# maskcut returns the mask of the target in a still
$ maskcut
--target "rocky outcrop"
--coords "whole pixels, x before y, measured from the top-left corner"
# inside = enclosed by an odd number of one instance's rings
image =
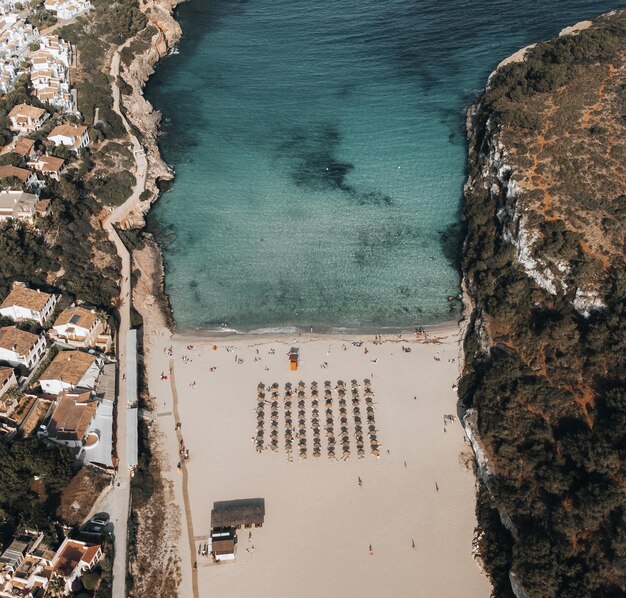
[[[624,519],[623,433],[617,429],[623,417],[625,381],[619,355],[625,351],[626,326],[624,322],[623,193],[626,171],[622,158],[626,128],[622,116],[620,90],[626,82],[626,13],[616,13],[566,29],[557,40],[531,45],[503,62],[489,78],[485,93],[468,112],[469,175],[464,189],[468,232],[464,247],[463,284],[466,313],[464,374],[459,384],[460,410],[465,430],[474,452],[479,483],[477,554],[494,582],[494,595],[541,598],[626,592],[626,580],[621,567],[620,529]]]
[[[157,0],[143,4],[142,9],[148,19],[148,27],[152,27],[156,31],[150,41],[150,46],[144,51],[135,55],[129,65],[122,65],[121,76],[130,89],[130,93],[122,96],[122,103],[126,116],[138,132],[148,160],[148,174],[146,182],[146,189],[150,194],[128,215],[127,224],[131,227],[142,228],[145,224],[145,216],[153,203],[159,197],[158,182],[173,179],[174,175],[173,170],[162,160],[158,146],[158,138],[161,115],[143,95],[143,90],[148,80],[153,73],[156,63],[163,58],[180,38],[182,33],[180,26],[173,16],[173,11],[181,0]]]

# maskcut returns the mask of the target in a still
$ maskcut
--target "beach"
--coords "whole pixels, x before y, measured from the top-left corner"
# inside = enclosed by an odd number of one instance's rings
[[[175,503],[181,507],[182,530],[179,545],[182,563],[180,597],[226,594],[229,598],[256,596],[377,596],[384,592],[394,596],[487,597],[491,587],[472,556],[475,492],[470,450],[458,419],[443,417],[456,415],[456,385],[459,369],[459,334],[456,322],[422,335],[365,336],[321,335],[223,337],[216,339],[195,335],[170,334],[164,326],[147,324],[144,339],[149,390],[154,406],[153,421],[160,431],[164,479],[172,483]],[[248,498],[265,499],[264,527],[239,531],[236,561],[218,564],[197,552],[210,533],[213,502]],[[319,458],[313,455],[311,382],[317,382],[320,391],[331,388],[336,435],[340,435],[337,381],[346,383],[350,421],[350,456],[346,460],[340,448],[333,459],[328,456],[327,438],[322,434]],[[307,457],[300,459],[296,439],[291,459],[284,446],[285,384],[291,384],[296,397],[299,381],[303,381]],[[352,414],[351,389],[355,388],[365,415],[365,389],[370,388],[379,454],[374,456],[367,437],[362,458],[356,452]],[[263,451],[256,448],[258,383],[267,386]],[[271,385],[278,384],[279,440],[273,451],[269,439]],[[298,371],[291,371],[287,354],[292,345],[300,348]],[[181,445],[190,452],[187,460],[180,456]],[[293,400],[294,420],[298,408]]]

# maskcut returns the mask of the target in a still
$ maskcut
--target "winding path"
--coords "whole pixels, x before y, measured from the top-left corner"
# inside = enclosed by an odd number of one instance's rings
[[[114,225],[124,221],[130,212],[136,207],[145,188],[148,165],[143,148],[120,109],[120,92],[117,82],[120,66],[120,52],[131,40],[115,49],[110,66],[110,74],[112,78],[113,110],[120,116],[133,147],[136,183],[129,198],[121,205],[112,210],[110,214],[103,223],[103,227],[122,261],[121,270],[119,305],[119,326],[117,338],[118,379],[117,422],[117,445],[118,469],[112,490],[103,497],[100,508],[108,511],[114,524],[114,554],[112,595],[121,598],[126,596],[127,545],[128,523],[130,512],[130,473],[127,467],[126,440],[127,397],[126,380],[126,352],[127,334],[131,327],[131,255],[115,230]]]

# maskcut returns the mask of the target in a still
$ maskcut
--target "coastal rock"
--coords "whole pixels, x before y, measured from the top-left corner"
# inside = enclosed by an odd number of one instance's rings
[[[489,78],[484,95],[467,112],[469,172],[464,188],[468,233],[464,246],[463,283],[465,318],[463,377],[459,383],[461,420],[474,453],[480,489],[478,552],[489,574],[495,573],[480,551],[481,541],[491,550],[509,550],[509,571],[499,565],[497,584],[520,598],[578,592],[569,587],[571,576],[563,572],[573,553],[588,574],[581,596],[594,584],[599,595],[608,591],[587,555],[612,543],[611,528],[593,523],[593,547],[576,543],[585,514],[577,506],[580,496],[593,495],[593,490],[573,481],[572,470],[602,468],[591,455],[584,465],[573,466],[566,453],[582,454],[611,432],[611,416],[604,417],[596,405],[606,402],[605,379],[620,387],[617,355],[623,351],[624,326],[617,321],[623,309],[623,182],[626,176],[622,155],[626,130],[619,97],[626,79],[624,53],[626,13],[618,12],[562,30],[560,38],[524,48],[500,64]],[[531,565],[544,541],[549,548],[551,562],[534,575]],[[626,587],[618,564],[612,563],[620,589]],[[608,449],[601,462],[619,458]],[[561,67],[574,55],[578,56],[575,66]],[[518,65],[532,59],[530,70]],[[602,48],[600,59],[590,47]],[[547,496],[559,497],[549,507]],[[536,78],[546,77],[534,89]]]
[[[128,119],[140,134],[140,139],[148,160],[148,174],[146,182],[147,198],[142,200],[125,220],[128,228],[143,228],[145,224],[145,217],[151,205],[159,196],[158,182],[173,179],[174,174],[171,168],[162,160],[158,146],[158,138],[161,115],[144,97],[143,90],[148,80],[153,73],[156,63],[167,54],[172,47],[180,38],[182,33],[180,26],[173,16],[174,9],[181,0],[161,0],[157,2],[150,2],[141,6],[148,19],[148,27],[152,27],[156,31],[145,51],[135,54],[129,65],[122,65],[120,75],[131,91],[128,95],[121,95],[122,104]]]

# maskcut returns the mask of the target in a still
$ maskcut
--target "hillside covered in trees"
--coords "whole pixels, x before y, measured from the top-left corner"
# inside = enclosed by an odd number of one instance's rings
[[[626,406],[626,274],[624,266],[624,242],[626,207],[626,110],[626,12],[600,16],[589,28],[528,48],[525,59],[501,67],[491,76],[486,91],[468,114],[470,149],[469,177],[465,188],[467,235],[464,250],[464,280],[471,309],[465,341],[465,369],[459,388],[461,410],[477,455],[480,483],[478,507],[480,555],[494,584],[494,597],[543,598],[617,597],[626,595]]]

